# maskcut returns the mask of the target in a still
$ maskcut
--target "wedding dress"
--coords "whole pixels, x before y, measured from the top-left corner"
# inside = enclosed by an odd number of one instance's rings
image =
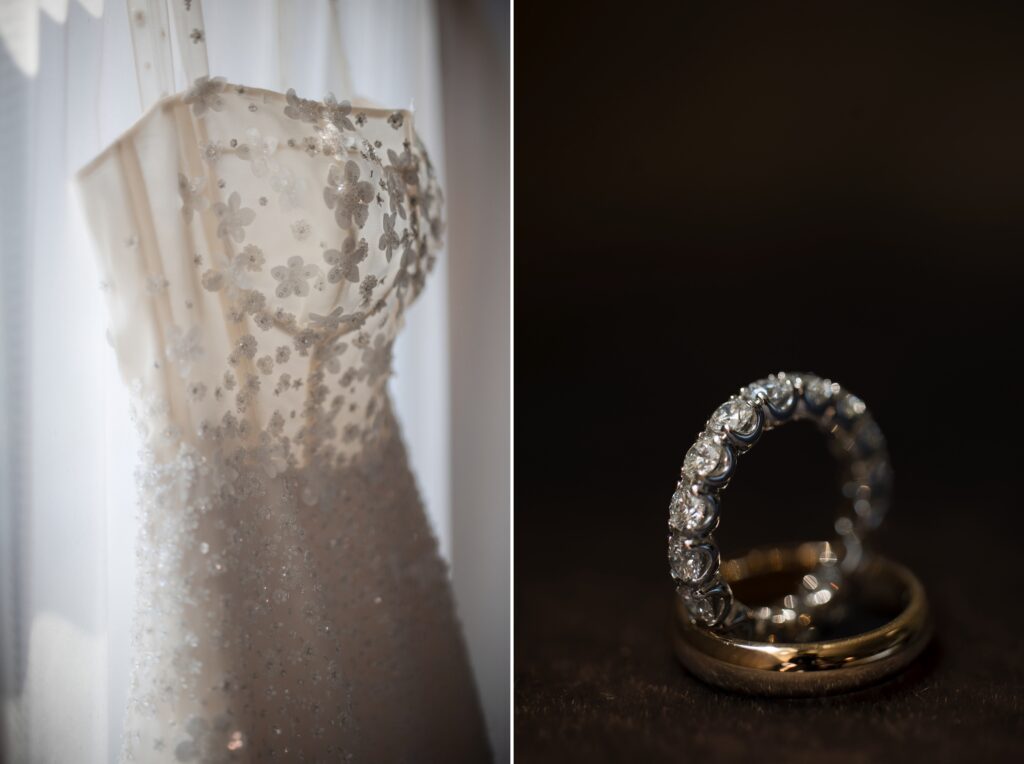
[[[110,336],[123,377],[132,388],[136,418],[145,444],[138,546],[138,604],[133,626],[129,698],[121,759],[145,762],[310,761],[474,762],[487,757],[482,721],[443,563],[419,498],[387,392],[393,344],[406,308],[423,287],[442,237],[441,191],[409,112],[326,98],[321,102],[199,76],[189,91],[162,99],[77,176],[84,210],[97,246],[111,318]]]

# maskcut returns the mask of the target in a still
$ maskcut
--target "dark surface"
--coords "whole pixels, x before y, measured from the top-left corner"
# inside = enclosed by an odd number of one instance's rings
[[[968,546],[952,566],[949,540],[962,537],[957,523],[945,520],[920,526],[894,515],[883,543],[923,577],[935,611],[937,635],[928,651],[904,675],[870,690],[821,700],[773,700],[744,698],[707,687],[685,673],[673,658],[668,638],[670,590],[662,563],[661,519],[639,522],[651,540],[638,541],[639,533],[614,534],[604,529],[572,536],[591,553],[571,555],[566,564],[542,577],[517,575],[515,702],[515,736],[518,761],[746,761],[762,753],[771,761],[803,761],[870,762],[904,759],[927,761],[1019,761],[1022,753],[1024,657],[1019,630],[1001,615],[1001,599],[1017,595],[1018,559],[991,559],[984,549]],[[987,589],[961,573],[982,570],[1000,582]],[[1015,530],[997,523],[996,531],[976,538],[980,545],[999,546],[997,533]],[[737,508],[737,521],[750,516]]]
[[[514,694],[516,758],[521,761],[981,761],[1024,761],[1024,624],[1019,603],[1021,574],[1020,321],[1024,264],[1024,9],[1015,4],[812,4],[686,5],[617,3],[583,13],[568,4],[544,4],[542,17],[521,9],[516,27],[515,645]],[[936,613],[936,642],[911,672],[879,688],[829,700],[767,701],[728,695],[703,686],[674,663],[667,634],[671,590],[664,553],[667,507],[683,454],[713,408],[744,383],[785,367],[815,371],[840,381],[865,399],[888,438],[896,473],[895,505],[876,543],[923,578]],[[807,425],[773,431],[743,462],[725,497],[719,538],[727,552],[772,542],[821,538],[831,525],[835,473],[819,436]]]

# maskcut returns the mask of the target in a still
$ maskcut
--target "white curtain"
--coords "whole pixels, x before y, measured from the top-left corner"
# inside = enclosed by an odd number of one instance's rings
[[[4,723],[0,737],[15,761],[104,762],[115,760],[126,693],[128,617],[132,610],[136,441],[126,396],[105,338],[105,314],[93,257],[69,184],[70,176],[141,115],[124,0],[109,0],[98,19],[77,2],[41,4],[67,7],[63,24],[46,14],[38,15],[38,71],[29,76],[9,45],[0,49],[0,434],[0,657]],[[356,92],[379,103],[416,107],[416,127],[444,176],[437,21],[431,0],[369,0],[341,3],[337,28],[327,0],[208,0],[205,9],[211,72],[233,81],[277,90],[292,87],[305,97],[342,96],[333,48],[339,38]],[[444,554],[450,555],[450,428],[446,258],[442,256],[428,288],[409,314],[397,347],[393,392],[422,492]],[[4,0],[5,15],[15,5]]]

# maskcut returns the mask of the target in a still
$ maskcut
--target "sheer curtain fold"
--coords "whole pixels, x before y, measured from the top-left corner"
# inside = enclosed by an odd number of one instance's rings
[[[78,3],[70,3],[64,23],[39,15],[39,70],[28,79],[6,47],[0,49],[4,107],[0,119],[3,152],[3,227],[0,373],[2,401],[2,511],[0,521],[0,615],[4,637],[0,647],[7,754],[12,761],[105,762],[116,760],[126,693],[129,619],[133,593],[136,439],[125,392],[105,336],[107,320],[93,253],[69,185],[70,176],[136,120],[142,111],[132,56],[131,21],[124,3],[108,0],[102,17],[95,18]],[[229,80],[279,90],[282,70],[300,95],[319,98],[332,90],[341,98],[347,70],[358,94],[387,105],[418,104],[417,127],[439,169],[443,163],[437,36],[432,2],[329,2],[219,0],[204,7],[210,71]],[[408,327],[397,344],[393,392],[421,490],[444,554],[450,550],[446,257],[441,257],[431,285],[407,316]],[[294,34],[282,42],[275,22],[280,9],[295,14]],[[348,64],[329,53],[341,36]],[[178,59],[175,90],[186,84]]]

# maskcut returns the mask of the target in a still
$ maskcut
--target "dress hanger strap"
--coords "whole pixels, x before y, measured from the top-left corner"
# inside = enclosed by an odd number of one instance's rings
[[[165,0],[126,0],[141,105],[143,112],[158,100],[174,92],[174,82],[173,59],[170,44],[170,31]]]
[[[126,0],[130,26],[141,105],[144,111],[157,101],[176,91],[168,7],[172,12],[180,61],[189,87],[198,79],[209,74],[206,40],[201,0]]]
[[[209,75],[206,35],[203,19],[202,0],[165,0],[171,5],[180,60],[190,86],[198,79]]]

